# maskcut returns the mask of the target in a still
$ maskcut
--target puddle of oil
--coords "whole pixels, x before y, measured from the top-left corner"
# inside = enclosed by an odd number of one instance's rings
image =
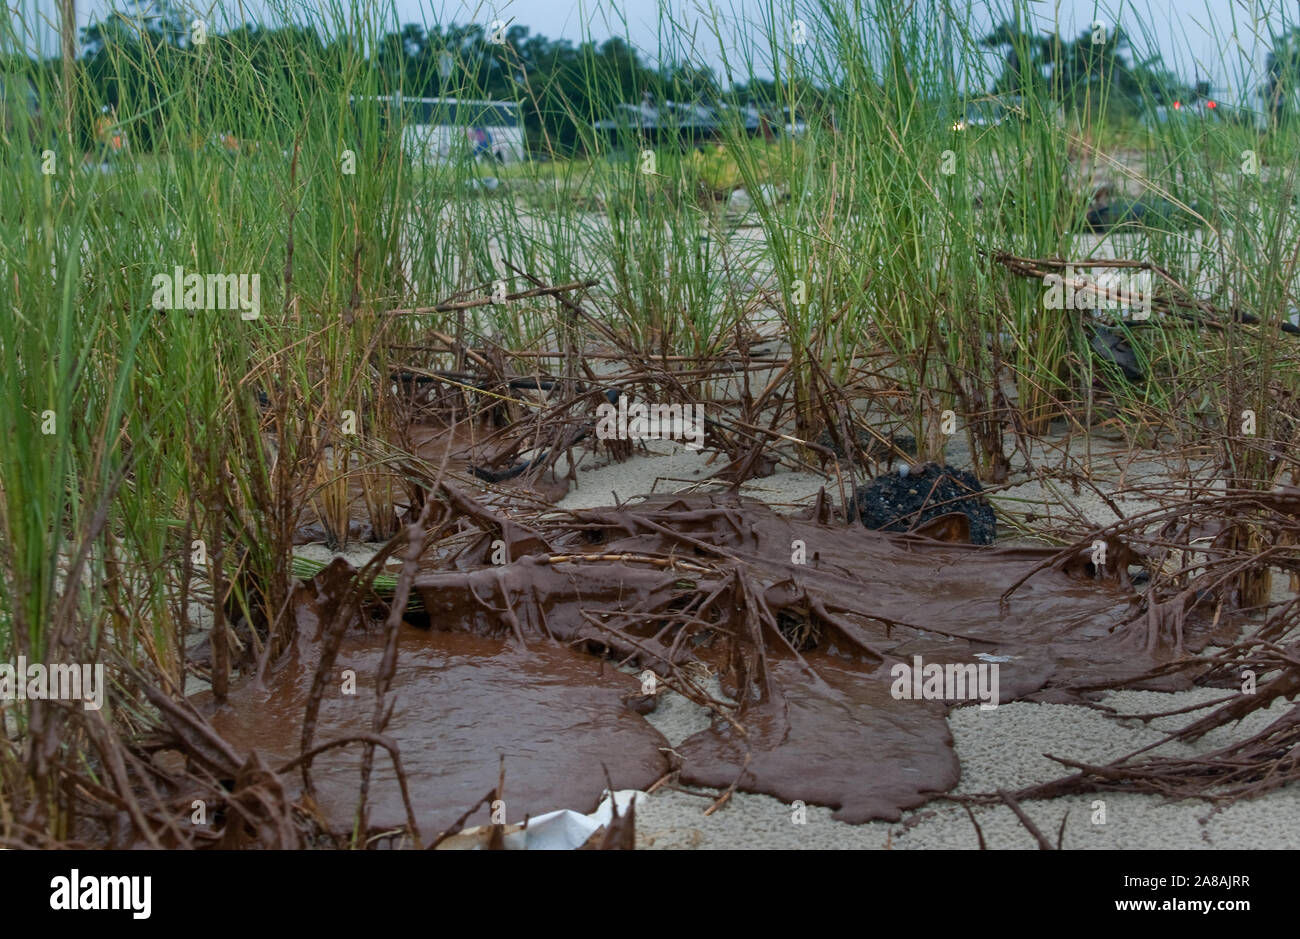
[[[801,662],[775,638],[764,637],[767,697],[748,696],[737,717],[747,738],[722,719],[679,746],[685,782],[748,790],[833,807],[841,820],[891,819],[954,785],[960,772],[944,717],[950,702],[899,699],[891,694],[891,666],[920,656],[931,664],[968,663],[999,668],[1000,704],[1017,698],[1060,699],[1101,681],[1124,683],[1180,653],[1164,642],[1147,649],[1133,620],[1135,594],[1116,583],[1086,580],[1069,570],[1041,569],[1004,601],[1006,590],[1054,555],[1050,550],[981,548],[926,542],[784,517],[765,506],[721,495],[661,498],[639,506],[581,512],[569,530],[546,536],[556,551],[688,560],[689,570],[631,562],[552,563],[537,555],[471,570],[425,570],[415,582],[436,630],[404,626],[391,696],[397,705],[386,733],[399,743],[421,832],[427,839],[441,832],[496,785],[499,757],[506,756],[506,818],[511,822],[555,808],[593,809],[609,774],[616,788],[645,788],[669,770],[665,739],[622,700],[639,692],[639,682],[581,647],[619,644],[586,614],[627,625],[635,650],[665,650],[672,635],[654,636],[692,590],[713,596],[711,612],[731,651],[757,662],[740,582],[745,577],[771,613],[807,620],[816,606],[832,613],[814,624],[821,638]],[[299,603],[299,645],[260,691],[250,682],[212,722],[237,749],[258,749],[272,766],[295,758],[314,669],[315,605]],[[383,635],[374,629],[348,633],[334,669],[340,676],[323,701],[315,743],[369,730]],[[314,767],[317,803],[336,831],[351,830],[357,803],[360,744],[319,756]],[[400,828],[406,818],[390,760],[378,750],[370,800],[369,829]],[[678,654],[708,656],[722,673],[759,674],[718,658],[717,648],[687,642]],[[325,600],[345,571],[333,570],[317,576]],[[1188,619],[1187,648],[1193,651],[1207,641]],[[340,691],[345,668],[356,672],[356,695]],[[803,564],[791,559],[795,543],[802,544]]]
[[[591,812],[605,787],[606,769],[616,788],[646,788],[668,770],[663,736],[620,702],[622,696],[639,690],[639,682],[596,657],[575,653],[556,643],[536,642],[523,652],[503,640],[402,626],[396,670],[388,699],[397,703],[385,733],[398,743],[420,831],[427,842],[450,826],[497,783],[500,756],[506,757],[505,811],[511,823],[562,807]],[[288,761],[298,754],[303,718],[316,666],[294,653],[270,680],[270,693],[244,688],[211,720],[216,730],[239,749],[256,749],[273,765]],[[383,634],[374,631],[345,638],[335,665],[341,680],[327,689],[320,712],[316,744],[371,729],[374,679],[383,653]],[[317,805],[335,831],[349,831],[357,806],[362,748],[360,743],[320,755],[312,765]],[[379,748],[372,777],[368,826],[371,830],[401,828],[406,817],[391,759]],[[343,671],[355,671],[356,694],[343,694]],[[486,806],[469,824],[488,822]],[[295,772],[285,782],[302,785]]]

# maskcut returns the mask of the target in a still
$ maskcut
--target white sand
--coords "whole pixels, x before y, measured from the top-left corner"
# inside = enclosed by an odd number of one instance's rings
[[[979,847],[975,830],[963,807],[940,799],[904,815],[900,821],[850,825],[834,821],[828,808],[808,806],[801,825],[792,806],[765,795],[738,793],[711,816],[703,815],[714,799],[662,788],[638,803],[638,846],[646,848],[726,848],[909,849]],[[1300,848],[1300,788],[1293,786],[1219,810],[1205,801],[1168,802],[1157,796],[1107,793],[1029,802],[1021,806],[1054,844],[1062,817],[1067,816],[1064,848]],[[1092,708],[1014,702],[986,712],[972,706],[953,711],[948,718],[963,773],[955,794],[987,793],[1002,788],[1010,790],[1059,778],[1070,772],[1043,754],[1096,762],[1114,759],[1156,740],[1189,718],[1164,718],[1148,724],[1113,719]],[[1035,849],[1037,843],[1007,806],[973,807],[972,811],[989,848]],[[1224,696],[1221,689],[1198,689],[1177,694],[1125,691],[1108,694],[1101,702],[1125,713],[1164,711]],[[707,712],[668,691],[677,701],[665,702],[649,719],[675,744],[708,724]],[[1161,751],[1176,757],[1212,750],[1244,732],[1257,730],[1291,706],[1277,703],[1267,711],[1253,714],[1238,728],[1220,728],[1194,745],[1171,745]]]

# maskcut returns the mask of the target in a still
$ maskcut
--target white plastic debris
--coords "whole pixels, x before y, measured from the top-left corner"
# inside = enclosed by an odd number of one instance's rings
[[[506,850],[574,850],[586,843],[594,833],[609,823],[613,817],[612,806],[617,804],[620,817],[625,815],[632,804],[645,793],[635,790],[619,790],[611,797],[608,793],[596,809],[587,816],[572,810],[558,810],[530,819],[526,829],[516,825],[509,826],[502,838]],[[490,826],[478,826],[450,838],[438,847],[450,849],[485,849],[491,831]]]

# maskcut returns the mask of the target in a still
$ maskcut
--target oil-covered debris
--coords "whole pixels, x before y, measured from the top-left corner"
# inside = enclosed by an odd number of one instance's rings
[[[670,772],[685,784],[759,792],[829,806],[846,822],[895,817],[955,785],[959,770],[944,717],[949,706],[1002,703],[1017,698],[1067,700],[1092,684],[1134,682],[1175,653],[1171,635],[1147,647],[1138,598],[1114,574],[1044,549],[974,548],[782,516],[760,503],[725,495],[656,498],[636,506],[508,519],[444,483],[447,512],[461,520],[454,561],[432,544],[410,586],[423,609],[405,608],[388,695],[392,710],[383,735],[401,763],[380,753],[362,811],[357,782],[387,638],[361,612],[339,601],[355,572],[340,558],[305,584],[295,602],[299,637],[295,648],[261,685],[251,680],[209,719],[235,753],[256,752],[271,765],[291,765],[304,745],[303,719],[315,686],[323,689],[311,737],[313,750],[341,740],[312,759],[310,781],[284,780],[299,799],[308,797],[328,830],[346,832],[363,816],[368,831],[401,831],[411,816],[425,845],[453,826],[494,780],[502,757],[511,781],[505,802],[508,822],[562,806],[587,813],[608,787],[645,789]],[[713,711],[713,725],[671,748],[635,704],[670,687]],[[896,667],[923,662],[971,676],[966,695],[899,693]],[[1194,606],[1184,611],[1180,636],[1189,649],[1209,641],[1208,620]],[[999,662],[994,701],[976,698],[976,669]],[[1191,677],[1181,673],[1142,687],[1187,688]]]
[[[1087,331],[1090,347],[1101,362],[1118,369],[1128,381],[1139,382],[1145,381],[1147,377],[1146,372],[1134,351],[1131,342],[1122,334],[1099,324],[1089,324]]]
[[[477,827],[490,848],[504,848],[526,819],[562,808],[588,814],[606,791],[679,783],[721,789],[715,808],[737,789],[830,806],[845,822],[893,817],[951,787],[959,772],[943,718],[948,708],[1022,700],[1078,703],[1107,688],[1239,687],[1244,669],[1256,677],[1256,692],[1212,700],[1169,739],[1190,741],[1297,692],[1294,602],[1252,624],[1236,611],[1260,601],[1239,589],[1267,571],[1262,556],[1296,569],[1300,490],[1206,494],[1110,526],[1060,550],[961,545],[834,524],[825,498],[799,519],[732,496],[658,497],[642,504],[579,512],[507,513],[450,484],[440,483],[390,548],[406,557],[395,585],[371,588],[385,555],[360,572],[341,559],[305,575],[287,605],[294,629],[286,652],[249,659],[223,706],[204,693],[187,699],[152,682],[138,665],[119,661],[114,669],[142,693],[155,727],[130,741],[103,736],[103,725],[85,723],[112,772],[99,775],[50,752],[78,797],[67,844],[121,847],[434,847]],[[1073,793],[1128,791],[1232,801],[1300,780],[1294,757],[1300,734],[1294,708],[1264,729],[1189,759],[1146,749],[1100,765],[1060,758],[1068,775],[1022,791],[947,797],[1004,804]],[[712,724],[670,748],[642,715],[669,688],[712,712]],[[632,813],[621,814],[587,839],[588,847],[632,847]],[[1129,577],[1134,565],[1151,573],[1140,591]],[[963,690],[948,680],[964,670],[970,680]],[[30,804],[14,803],[15,818],[31,815]],[[204,823],[188,821],[202,804]]]
[[[898,473],[884,474],[857,488],[850,503],[849,514],[851,520],[860,520],[866,528],[895,532],[914,531],[943,516],[956,512],[964,514],[969,521],[968,537],[972,544],[991,545],[996,537],[996,519],[994,511],[982,494],[982,486],[972,473],[951,467],[930,463],[918,468],[903,464]]]
[[[816,440],[818,444],[831,450],[837,458],[858,461],[858,452],[865,453],[870,460],[887,464],[891,464],[905,458],[915,458],[917,454],[917,445],[914,437],[906,434],[894,434],[890,435],[874,434],[860,427],[854,427],[855,447],[842,446],[828,428],[824,429]]]
[[[1088,230],[1092,232],[1109,232],[1119,228],[1152,228],[1164,230],[1176,230],[1194,228],[1200,223],[1201,209],[1192,205],[1189,211],[1182,206],[1158,197],[1131,199],[1120,197],[1111,190],[1099,193],[1087,211],[1085,219]]]

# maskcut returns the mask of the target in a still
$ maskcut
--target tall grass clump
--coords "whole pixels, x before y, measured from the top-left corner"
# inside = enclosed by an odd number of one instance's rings
[[[126,21],[137,42],[106,45],[93,64],[108,80],[72,86],[73,115],[65,110],[58,68],[39,62],[5,76],[8,91],[31,86],[35,106],[6,108],[4,170],[10,183],[0,193],[0,275],[9,287],[0,323],[1,405],[10,444],[0,464],[0,656],[10,662],[92,662],[145,670],[172,694],[185,686],[187,629],[201,623],[209,632],[213,694],[224,697],[234,654],[250,645],[261,658],[284,644],[293,537],[314,514],[339,542],[348,538],[351,487],[364,484],[381,533],[393,534],[398,483],[391,471],[364,462],[369,440],[391,423],[385,349],[386,309],[406,304],[411,278],[404,234],[411,182],[394,135],[351,100],[383,93],[361,42],[285,42],[282,34],[216,22],[205,44],[165,44],[142,23]],[[103,745],[106,726],[67,703],[27,701],[7,705],[2,770],[9,812],[0,822],[3,838],[73,836],[71,790],[56,783],[88,738]],[[219,275],[231,294],[176,295],[160,309],[157,277],[172,278],[178,267],[186,275]],[[322,36],[381,27],[382,20],[337,6],[313,18]],[[108,709],[117,728],[143,714],[139,688],[115,684]],[[0,15],[0,45],[23,48],[27,21],[9,11]],[[123,146],[110,146],[87,125],[102,116]]]

